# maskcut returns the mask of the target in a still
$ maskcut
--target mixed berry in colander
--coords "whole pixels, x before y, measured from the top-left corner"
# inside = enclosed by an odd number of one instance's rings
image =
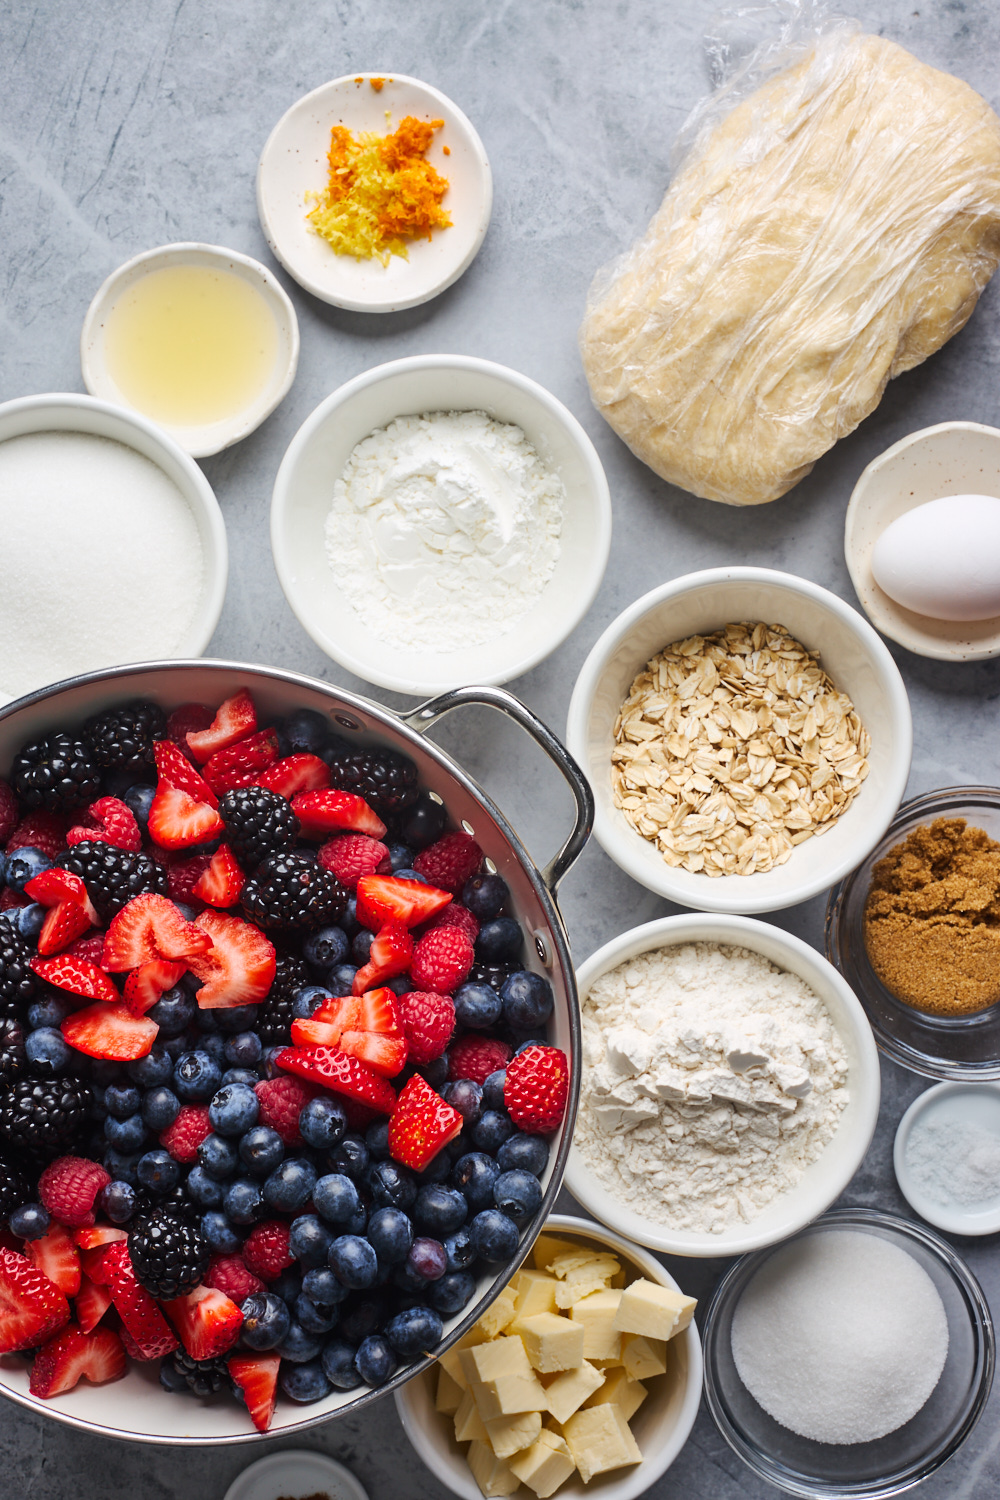
[[[43,1398],[124,1375],[128,1360],[159,1360],[163,1388],[207,1397],[227,1389],[243,1400],[257,1429],[268,1430],[279,1393],[308,1404],[339,1390],[378,1386],[441,1341],[444,1322],[471,1303],[480,1273],[503,1269],[541,1203],[549,1136],[562,1122],[569,1089],[568,1058],[544,1039],[554,1000],[548,981],[524,966],[524,933],[509,909],[509,890],[469,833],[447,829],[447,808],[420,788],[414,762],[390,748],[351,749],[310,709],[260,728],[251,694],[242,689],[216,710],[185,703],[167,718],[154,704],[129,703],[21,747],[0,795],[0,1345],[31,1357],[30,1391]]]

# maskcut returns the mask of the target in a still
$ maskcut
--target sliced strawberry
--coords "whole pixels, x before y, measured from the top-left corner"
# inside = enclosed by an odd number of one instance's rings
[[[337,1028],[337,1036],[345,1029],[358,1029],[362,1012],[361,1005],[362,997],[349,995],[348,996],[330,997],[323,1001],[312,1014],[312,1021],[321,1021]]]
[[[306,753],[300,753],[278,760],[255,779],[255,784],[275,792],[289,800],[300,792],[325,789],[330,785],[330,769],[318,756]]]
[[[203,983],[196,997],[201,1008],[223,1008],[259,1002],[268,993],[276,973],[276,955],[274,947],[259,929],[239,918],[209,909],[200,914],[195,925],[209,936],[213,946],[208,953],[191,956],[189,966]]]
[[[213,754],[203,767],[203,776],[216,794],[221,796],[227,791],[255,784],[258,777],[279,759],[278,734],[272,729],[265,729]]]
[[[371,943],[368,962],[356,972],[352,987],[355,994],[360,995],[381,985],[386,980],[407,972],[414,950],[414,941],[407,927],[399,920],[390,917],[382,926]]]
[[[241,689],[223,703],[217,711],[212,723],[207,729],[188,733],[187,746],[199,764],[204,764],[216,753],[248,737],[257,727],[256,711],[250,693],[245,689]]]
[[[80,1289],[75,1299],[75,1314],[81,1332],[88,1333],[99,1324],[112,1303],[111,1293],[107,1286],[98,1285],[88,1277],[82,1276]]]
[[[52,957],[31,959],[30,964],[33,971],[48,983],[58,988],[83,997],[113,1004],[119,1002],[121,997],[106,971],[84,958],[63,953]]]
[[[300,821],[302,835],[307,839],[324,839],[328,834],[340,831],[357,831],[380,840],[386,832],[386,827],[364,800],[356,794],[337,790],[317,790],[300,793],[293,797],[291,805]]]
[[[79,1252],[69,1232],[58,1220],[54,1220],[45,1235],[25,1243],[25,1252],[29,1260],[68,1298],[76,1296],[81,1286],[81,1264]]]
[[[187,757],[190,753],[187,747],[187,733],[198,732],[206,729],[212,724],[214,717],[213,711],[206,705],[193,702],[182,704],[169,715],[167,722],[167,736]]]
[[[44,1341],[68,1322],[70,1310],[66,1296],[25,1256],[5,1248],[0,1248],[0,1355],[33,1347]]]
[[[144,893],[134,898],[112,919],[105,938],[103,965],[111,973],[128,971],[154,959],[183,960],[211,951],[212,939],[195,924],[187,921],[167,897],[154,893]]]
[[[71,1324],[39,1349],[32,1366],[29,1383],[30,1394],[43,1398],[59,1395],[73,1388],[83,1377],[93,1384],[101,1384],[120,1379],[126,1372],[126,1354],[121,1340],[115,1332],[107,1328],[88,1333]]]
[[[212,807],[217,807],[217,797],[208,783],[195,769],[180,748],[170,740],[155,741],[154,750],[159,780],[176,789],[186,792],[195,802],[207,804]]]
[[[137,1282],[126,1243],[112,1245],[105,1253],[104,1265],[115,1308],[142,1358],[150,1359],[164,1356],[178,1347],[178,1341],[153,1297]]]
[[[281,1361],[278,1354],[260,1354],[240,1353],[231,1356],[228,1361],[228,1371],[234,1383],[243,1392],[248,1412],[258,1432],[268,1432],[276,1404],[278,1375]]]
[[[243,1320],[240,1308],[218,1289],[201,1285],[188,1294],[165,1302],[163,1306],[180,1337],[186,1352],[196,1360],[213,1359],[228,1351],[240,1336]]]
[[[82,1273],[81,1286],[86,1279],[101,1288],[107,1285],[108,1273],[104,1263],[106,1255],[113,1244],[127,1238],[126,1231],[116,1231],[116,1240],[97,1243],[90,1247],[81,1247],[80,1252]]]
[[[224,824],[215,807],[195,800],[188,793],[161,780],[158,785],[149,814],[148,825],[150,837],[162,848],[170,850],[185,848],[211,840],[224,832]]]
[[[291,1024],[291,1037],[293,1045],[297,1047],[330,1046],[338,1046],[345,1027],[317,1020],[313,1017],[293,1020]]]
[[[184,962],[160,959],[154,959],[144,963],[127,974],[123,992],[125,1005],[133,1015],[142,1016],[154,1006],[164,994],[178,983],[188,968]]]
[[[402,880],[390,875],[371,874],[362,877],[357,884],[357,919],[361,925],[373,930],[392,917],[409,927],[417,926],[437,915],[453,898],[449,892],[411,880]]]
[[[61,953],[92,926],[92,920],[83,907],[71,901],[62,901],[47,912],[39,934],[37,946],[39,955],[48,956]]]
[[[127,1355],[130,1360],[137,1362],[152,1362],[161,1357],[157,1353],[150,1354],[140,1347],[132,1337],[127,1328],[123,1323],[118,1331]]]
[[[142,840],[138,823],[133,812],[123,801],[114,797],[103,797],[94,802],[86,809],[84,822],[69,829],[66,836],[67,845],[71,846],[82,841],[99,841],[132,852],[140,852]]]
[[[192,893],[201,900],[217,908],[227,908],[233,906],[238,900],[246,879],[245,875],[228,845],[222,843],[211,859],[210,863],[192,888]]]
[[[127,1231],[112,1225],[98,1224],[90,1226],[83,1226],[75,1230],[73,1234],[74,1243],[82,1250],[105,1249],[110,1245],[128,1239]]]
[[[341,1037],[339,1045],[344,1053],[359,1060],[381,1076],[388,1078],[395,1077],[404,1068],[408,1054],[408,1044],[405,1037],[392,1037],[365,1031],[345,1031]]]
[[[306,1048],[287,1048],[278,1053],[275,1061],[279,1068],[323,1085],[332,1090],[384,1114],[391,1114],[396,1104],[396,1093],[386,1081],[356,1059],[331,1046],[318,1046]]]
[[[54,866],[34,877],[24,886],[25,891],[32,900],[48,908],[58,907],[62,902],[71,902],[83,909],[88,916],[90,925],[99,925],[99,918],[90,900],[85,884],[81,877],[58,866]]]
[[[400,1093],[397,1107],[389,1122],[389,1151],[393,1159],[418,1172],[423,1170],[444,1146],[461,1132],[464,1122],[463,1116],[436,1093],[419,1074],[414,1074],[407,1082]]]
[[[99,1003],[75,1012],[61,1023],[62,1034],[69,1045],[91,1057],[120,1061],[131,1061],[148,1054],[158,1033],[158,1025],[147,1017],[133,1015],[123,1001],[113,1005]]]

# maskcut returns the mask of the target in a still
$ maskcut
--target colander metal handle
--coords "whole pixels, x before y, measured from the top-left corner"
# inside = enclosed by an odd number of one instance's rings
[[[545,723],[514,695],[502,688],[483,686],[464,686],[442,693],[401,716],[410,728],[422,734],[454,709],[468,705],[491,707],[516,722],[545,752],[568,784],[575,801],[575,822],[571,833],[554,857],[541,871],[542,878],[554,897],[561,881],[582,851],[592,830],[595,810],[593,792],[579,765]]]

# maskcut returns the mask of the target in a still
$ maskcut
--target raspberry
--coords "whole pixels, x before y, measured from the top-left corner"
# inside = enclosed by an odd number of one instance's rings
[[[31,904],[30,899],[22,892],[15,891],[9,887],[5,887],[0,894],[0,912],[24,907]]]
[[[356,888],[358,880],[363,876],[378,873],[390,873],[391,867],[388,850],[385,844],[364,834],[347,833],[329,839],[319,850],[319,862],[337,878],[341,885],[352,890]]]
[[[449,1080],[467,1079],[481,1085],[492,1072],[506,1067],[512,1055],[512,1049],[508,1044],[493,1038],[477,1035],[465,1035],[449,1050]]]
[[[88,933],[84,934],[73,942],[65,952],[74,956],[85,959],[99,966],[102,960],[104,945],[104,934],[93,929]]]
[[[410,974],[416,988],[423,991],[451,994],[466,978],[474,960],[475,952],[472,941],[461,928],[453,927],[436,927],[424,934],[416,944],[410,966]]]
[[[221,1291],[239,1306],[253,1292],[261,1292],[265,1290],[264,1283],[255,1275],[249,1271],[242,1258],[238,1255],[220,1256],[212,1257],[204,1281],[205,1285]]]
[[[189,760],[193,759],[187,743],[187,733],[192,732],[199,732],[208,728],[214,720],[214,713],[207,706],[196,703],[186,703],[177,708],[167,719],[167,737],[175,743]]]
[[[256,1085],[255,1089],[259,1102],[259,1123],[276,1131],[286,1146],[296,1146],[304,1143],[298,1128],[299,1115],[304,1105],[319,1092],[305,1081],[287,1074],[271,1080],[264,1080]]]
[[[207,1105],[182,1105],[173,1123],[159,1135],[159,1143],[177,1161],[186,1164],[196,1162],[198,1147],[213,1130]]]
[[[66,846],[65,832],[66,818],[62,815],[39,810],[29,813],[17,824],[6,845],[6,852],[10,853],[19,848],[28,847],[36,848],[53,860]]]
[[[398,998],[397,1003],[409,1047],[409,1060],[418,1065],[426,1064],[442,1055],[450,1040],[455,1024],[455,1012],[453,1003],[449,997],[429,992],[409,992]]]
[[[440,912],[433,920],[428,929],[444,927],[454,927],[464,932],[474,944],[478,936],[481,924],[470,910],[459,903],[453,901]]]
[[[483,851],[472,836],[462,831],[448,833],[417,855],[413,868],[433,885],[457,895],[467,880],[479,870],[483,857]]]
[[[569,1094],[569,1066],[566,1056],[559,1048],[535,1043],[521,1052],[507,1065],[504,1087],[504,1103],[513,1121],[521,1131],[528,1133],[547,1133],[556,1129],[563,1119]]]
[[[111,1179],[108,1173],[96,1162],[77,1156],[67,1155],[54,1160],[42,1173],[38,1185],[41,1202],[52,1215],[66,1225],[73,1227],[93,1226],[95,1220],[93,1205],[98,1195]]]
[[[17,825],[19,814],[19,808],[16,796],[8,782],[0,779],[0,845],[5,845],[13,833]]]
[[[290,1224],[286,1221],[265,1220],[254,1227],[243,1246],[242,1257],[248,1270],[265,1282],[274,1280],[295,1260],[289,1249]]]
[[[125,803],[114,797],[105,797],[97,800],[86,809],[83,822],[71,828],[66,835],[66,843],[71,846],[82,841],[101,841],[131,852],[139,852],[141,848],[141,835],[135,816]]]
[[[193,895],[193,888],[211,863],[211,855],[201,854],[192,857],[170,860],[167,866],[167,893],[172,900],[198,904],[198,898]]]

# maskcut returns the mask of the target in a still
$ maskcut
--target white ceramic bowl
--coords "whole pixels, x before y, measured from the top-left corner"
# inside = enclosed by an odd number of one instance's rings
[[[947,1233],[973,1237],[995,1234],[1000,1230],[1000,1182],[993,1181],[993,1192],[979,1203],[968,1206],[957,1203],[946,1206],[928,1192],[907,1163],[907,1150],[911,1134],[917,1125],[944,1125],[956,1123],[985,1131],[1000,1140],[1000,1084],[986,1082],[968,1083],[947,1081],[927,1089],[914,1100],[903,1115],[895,1135],[893,1156],[894,1170],[900,1190],[913,1210],[929,1223]],[[941,1167],[947,1173],[948,1162],[942,1158]]]
[[[329,1500],[368,1500],[367,1493],[355,1475],[343,1465],[318,1450],[306,1449],[284,1449],[255,1462],[239,1473],[227,1490],[222,1500],[280,1500],[291,1495],[314,1496],[321,1493]]]
[[[847,1186],[867,1152],[877,1121],[880,1098],[879,1056],[862,1005],[833,966],[800,939],[769,924],[743,917],[692,914],[666,918],[632,929],[595,952],[576,972],[582,1009],[591,986],[600,976],[641,953],[691,942],[722,943],[757,951],[777,966],[800,977],[823,1001],[847,1052],[849,1099],[831,1140],[819,1158],[808,1167],[794,1187],[774,1199],[755,1219],[718,1234],[669,1229],[644,1217],[599,1184],[575,1145],[571,1152],[563,1184],[592,1215],[640,1243],[664,1253],[700,1257],[740,1255],[783,1240],[824,1212]]]
[[[872,574],[872,553],[882,532],[910,510],[946,495],[1000,495],[1000,429],[975,422],[942,422],[902,438],[869,464],[853,489],[844,527],[844,552],[854,589],[868,618],[882,633],[919,656],[929,656],[938,661],[982,661],[987,657],[1000,655],[1000,617],[990,620],[934,620],[904,608],[880,589]]]
[[[865,858],[892,820],[904,793],[912,755],[912,724],[906,689],[889,651],[862,616],[832,593],[803,578],[755,567],[728,567],[685,575],[647,593],[611,623],[592,649],[578,676],[568,714],[567,745],[592,782],[596,801],[595,836],[609,856],[636,881],[665,898],[684,906],[715,912],[762,913],[807,900],[833,884]],[[652,843],[643,838],[613,804],[611,774],[614,721],[635,677],[655,654],[674,641],[741,621],[781,623],[808,649],[821,649],[821,663],[837,688],[848,694],[871,737],[870,773],[851,806],[828,833],[796,847],[787,862],[766,873],[713,877],[668,866]]]
[[[449,98],[420,80],[388,72],[351,74],[326,83],[297,101],[276,124],[262,152],[257,172],[257,205],[262,228],[274,255],[300,285],[323,301],[344,308],[370,312],[390,312],[425,303],[456,281],[470,265],[483,241],[492,211],[492,176],[483,143],[464,113]],[[336,125],[384,135],[409,114],[423,120],[444,119],[444,127],[435,133],[426,158],[450,183],[442,204],[452,219],[452,226],[408,243],[408,258],[390,256],[388,264],[336,254],[306,219],[309,193],[321,193],[327,184],[331,128]],[[372,86],[372,78],[383,81],[378,92]]]
[[[84,381],[90,394],[133,411],[137,410],[115,382],[108,368],[105,335],[106,320],[119,300],[149,273],[181,266],[195,266],[233,273],[261,295],[274,318],[277,334],[276,354],[269,378],[249,406],[234,414],[208,424],[187,427],[159,423],[191,456],[202,457],[215,454],[250,434],[273,412],[292,386],[299,357],[299,331],[294,307],[275,276],[255,259],[226,248],[193,241],[168,245],[139,254],[112,273],[100,287],[88,309],[81,334],[81,364]]]
[[[147,636],[143,643],[147,657],[199,657],[206,649],[218,623],[226,593],[228,553],[225,523],[210,484],[194,460],[161,428],[141,416],[86,395],[61,393],[22,397],[0,405],[0,442],[34,433],[73,432],[107,438],[130,447],[157,465],[179,490],[194,517],[202,549],[203,573],[201,594],[195,610],[179,639],[158,624],[155,642]],[[17,652],[17,639],[6,639],[0,659],[0,703],[77,673],[115,666],[136,659],[135,637],[123,631],[114,660],[106,660],[87,650],[88,619],[77,614],[73,638],[65,640],[65,655],[53,648],[51,675],[43,681],[16,684],[16,690],[3,680],[2,660]],[[135,576],[123,581],[138,610],[143,608],[143,579]],[[162,559],[152,550],[147,562],[151,578],[162,565]],[[25,632],[38,629],[37,621],[24,620]],[[59,537],[53,537],[52,550],[59,548]]]
[[[457,355],[422,355],[375,367],[342,386],[316,408],[290,443],[275,480],[271,514],[271,543],[276,570],[289,604],[312,639],[333,659],[362,678],[392,690],[417,695],[448,689],[469,681],[492,685],[506,682],[536,665],[562,643],[587,611],[602,580],[610,548],[611,504],[607,481],[592,442],[572,414],[545,389],[518,372],[489,361]],[[375,635],[339,591],[327,561],[324,529],[335,486],[356,443],[398,416],[423,412],[484,409],[492,418],[520,426],[538,453],[562,478],[567,495],[556,572],[515,628],[484,645],[440,653],[401,649]]]
[[[700,1404],[703,1372],[701,1342],[694,1322],[668,1345],[671,1353],[666,1374],[648,1382],[649,1394],[630,1424],[643,1455],[641,1464],[598,1476],[585,1486],[575,1473],[557,1492],[561,1500],[636,1500],[656,1483],[675,1460],[689,1435]],[[433,1369],[400,1388],[395,1394],[396,1407],[408,1438],[425,1465],[446,1487],[464,1500],[482,1500],[482,1494],[468,1467],[464,1446],[454,1441],[452,1420],[434,1410],[435,1376]],[[640,1275],[672,1289],[682,1290],[660,1262],[618,1234],[592,1222],[575,1217],[558,1215],[548,1218],[543,1231],[567,1236],[610,1249],[636,1268]],[[531,1495],[525,1486],[517,1494]]]

